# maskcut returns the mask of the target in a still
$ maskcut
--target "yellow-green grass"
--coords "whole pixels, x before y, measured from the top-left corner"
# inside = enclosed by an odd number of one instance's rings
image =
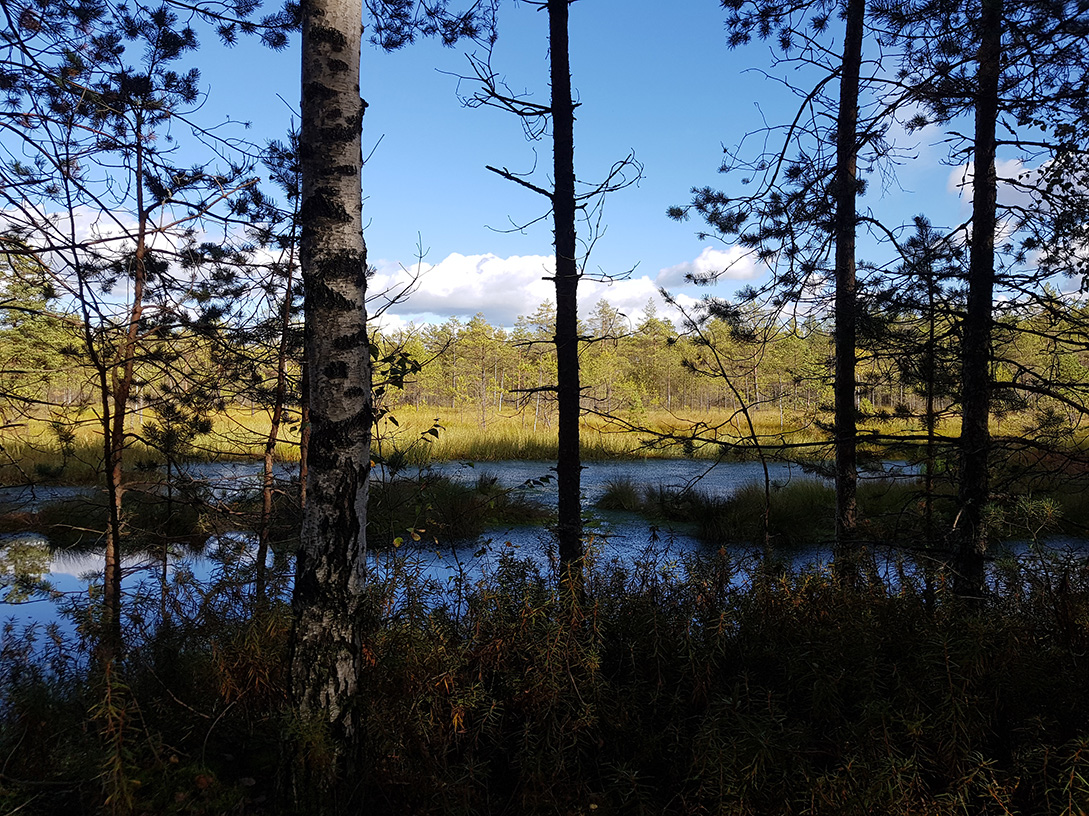
[[[385,457],[396,451],[414,461],[471,459],[478,462],[517,459],[553,459],[556,455],[556,418],[534,420],[532,412],[487,414],[482,419],[479,412],[447,409],[402,407],[391,411],[396,422],[383,421],[376,436],[375,450]],[[583,459],[700,457],[715,458],[732,452],[741,456],[756,453],[743,418],[720,412],[682,416],[662,411],[642,415],[636,420],[628,418],[611,419],[592,415],[584,417],[581,424],[581,450]],[[778,414],[769,412],[755,417],[756,429],[762,444],[773,450],[789,443],[817,448],[823,443],[823,433],[815,428],[804,428],[796,421],[781,430]]]
[[[650,411],[636,417],[609,418],[588,414],[581,422],[582,457],[587,460],[622,458],[756,458],[760,447],[770,457],[817,460],[831,457],[831,436],[812,418],[789,413],[781,417],[777,409],[752,413],[752,429],[744,415],[719,409],[707,412],[689,411],[680,412]],[[533,413],[487,413],[482,420],[478,411],[404,406],[391,411],[396,423],[385,421],[379,427],[375,447],[383,456],[395,450],[412,461],[453,460],[496,461],[518,459],[553,459],[556,455],[556,421],[539,419],[534,427]],[[867,422],[861,429],[860,453],[880,457],[909,457],[920,447],[922,432],[915,421],[890,418]],[[949,422],[937,432],[954,437],[958,429]],[[826,428],[831,418],[821,417]],[[428,433],[434,427],[438,435]]]
[[[62,418],[59,423],[71,436],[62,441],[50,420],[45,418],[26,418],[9,425],[0,432],[0,484],[21,484],[39,482],[59,482],[71,484],[95,483],[103,478],[103,432],[97,417],[88,410]],[[205,461],[255,458],[263,455],[272,419],[268,412],[235,407],[213,417],[213,428],[210,434],[197,436],[177,458],[187,461]],[[165,462],[165,454],[145,442],[143,433],[151,418],[134,412],[126,424],[129,435],[126,441],[125,466],[127,470],[149,469]],[[297,422],[282,427],[274,455],[277,461],[296,461],[299,457]]]
[[[465,460],[484,461],[555,459],[557,452],[555,416],[512,411],[481,413],[470,409],[398,406],[385,415],[376,429],[373,450],[376,461],[397,461],[424,464],[433,461]],[[754,458],[758,452],[745,415],[719,411],[647,412],[635,417],[584,416],[581,429],[582,457],[587,460],[626,458]],[[102,476],[102,430],[93,412],[85,410],[64,418],[61,423],[72,432],[67,454],[48,418],[30,418],[7,426],[0,435],[0,483],[15,484],[31,481],[96,482]],[[234,405],[213,417],[212,433],[196,437],[179,458],[187,460],[248,459],[262,456],[271,425],[270,411]],[[767,454],[797,459],[825,459],[831,455],[829,434],[809,417],[769,410],[751,415],[758,444]],[[889,419],[865,423],[861,451],[874,456],[910,456],[920,445],[921,430],[909,420]],[[153,419],[149,413],[132,412],[127,427],[131,433],[126,452],[126,469],[136,469],[164,463],[165,454],[146,445],[141,434]],[[277,461],[299,460],[299,414],[293,413],[282,423],[274,456]],[[914,437],[899,446],[888,441],[895,437]],[[957,429],[949,422],[941,431],[954,436]],[[866,433],[877,434],[878,441],[865,442]]]

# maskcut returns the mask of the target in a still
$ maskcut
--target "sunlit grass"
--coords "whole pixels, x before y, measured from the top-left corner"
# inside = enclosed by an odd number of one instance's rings
[[[381,454],[395,450],[408,455],[413,462],[452,460],[497,461],[517,459],[555,459],[557,450],[555,417],[534,419],[533,412],[489,414],[482,418],[478,412],[430,408],[399,407],[392,412],[397,425],[386,421],[380,426],[375,445]],[[593,415],[583,417],[580,430],[582,459],[591,460],[623,458],[718,458],[723,456],[754,457],[756,449],[743,418],[722,412],[697,414],[691,417],[661,411],[644,414],[637,418],[610,418]],[[823,433],[796,420],[781,427],[778,413],[767,412],[753,418],[759,440],[770,451],[778,451],[785,445],[808,447],[816,450],[826,442]]]
[[[644,412],[638,416],[605,417],[587,413],[581,423],[581,454],[584,461],[629,458],[681,458],[751,460],[763,455],[779,459],[829,461],[833,451],[827,425],[808,417],[771,410],[753,412],[750,417],[720,409],[708,412]],[[444,408],[397,406],[378,423],[372,448],[375,461],[421,464],[437,461],[555,460],[557,453],[555,412],[507,410],[480,415],[479,411]],[[0,430],[0,484],[37,482],[92,483],[102,480],[102,430],[94,413],[86,410],[58,419],[69,436],[65,442],[47,418],[25,419]],[[257,408],[234,406],[214,415],[211,433],[196,437],[179,458],[188,462],[261,458],[271,426],[271,412]],[[894,418],[866,421],[860,440],[861,456],[918,459],[923,435],[916,421]],[[164,454],[144,443],[143,430],[154,418],[150,412],[132,411],[129,416],[126,469],[150,468],[165,462]],[[280,427],[274,458],[281,463],[299,461],[299,416],[291,411]],[[959,430],[951,420],[939,429],[949,443]]]
[[[50,483],[89,484],[101,481],[103,474],[103,432],[97,416],[88,410],[59,418],[54,422],[44,418],[26,418],[5,428],[0,435],[0,484]],[[234,407],[213,417],[213,428],[210,434],[197,436],[179,457],[180,461],[207,461],[255,458],[263,455],[271,423],[270,412]],[[126,425],[128,435],[125,453],[126,471],[147,470],[165,463],[165,454],[144,442],[143,430],[154,419],[148,412],[131,412]],[[277,461],[299,461],[298,426],[296,421],[283,423],[274,456]],[[65,437],[58,433],[57,427],[64,428]]]

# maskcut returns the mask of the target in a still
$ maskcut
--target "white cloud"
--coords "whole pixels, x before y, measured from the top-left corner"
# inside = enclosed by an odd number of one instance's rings
[[[580,283],[579,302],[580,316],[586,318],[598,301],[604,299],[628,319],[634,326],[640,322],[648,301],[653,302],[659,317],[670,317],[674,316],[665,314],[667,308],[659,293],[657,284],[645,275],[637,278],[619,280],[608,283],[593,281],[584,281]]]
[[[552,256],[515,256],[501,258],[493,254],[467,256],[454,253],[437,263],[408,267],[394,262],[378,261],[368,287],[370,298],[387,290],[395,293],[412,286],[407,296],[390,306],[375,322],[390,330],[410,323],[440,322],[452,316],[466,319],[481,312],[492,325],[511,327],[519,316],[532,314],[542,302],[554,302],[554,283],[549,279],[555,270]],[[579,312],[585,318],[599,300],[604,299],[635,323],[639,321],[648,301],[653,301],[660,317],[676,317],[660,296],[658,282],[644,275],[605,283],[585,278],[579,285]],[[372,313],[381,307],[383,298],[379,296],[370,302]]]
[[[390,312],[403,320],[427,322],[452,316],[469,317],[481,311],[492,324],[508,326],[514,324],[518,316],[533,312],[540,303],[553,298],[553,284],[544,278],[553,275],[554,263],[551,256],[516,256],[501,258],[493,254],[466,256],[455,252],[435,265],[425,264],[410,268],[384,261],[377,263],[378,271],[369,284],[371,292],[404,288],[418,274],[419,279],[410,295],[402,302],[391,307]]]
[[[382,260],[375,263],[376,271],[369,283],[369,298],[387,291],[395,293],[408,287],[412,290],[397,303],[392,304],[376,322],[388,329],[402,327],[409,323],[440,322],[452,316],[465,320],[481,312],[492,325],[511,327],[519,316],[532,314],[542,302],[554,302],[554,283],[549,279],[554,272],[554,258],[542,255],[499,257],[493,254],[467,255],[453,253],[437,263],[409,266]],[[585,278],[579,284],[579,313],[585,319],[599,300],[606,300],[635,324],[640,321],[648,302],[653,302],[659,317],[678,321],[679,313],[665,302],[658,290],[663,286],[683,287],[685,273],[723,272],[723,280],[739,281],[756,278],[760,272],[739,247],[726,250],[705,248],[695,260],[664,269],[654,278],[647,275],[603,282]],[[384,302],[381,296],[371,301],[371,312],[376,311]],[[690,306],[695,305],[695,298],[688,297],[678,301]]]
[[[70,211],[45,211],[32,204],[25,204],[18,208],[9,207],[0,211],[0,222],[5,228],[12,227],[30,233],[30,243],[48,253],[50,248],[57,248],[62,252],[69,252],[74,247],[86,247],[107,252],[134,245],[138,235],[138,222],[133,214],[122,210],[104,211],[81,205],[75,207]],[[145,238],[150,249],[171,252],[177,250],[180,228],[172,228],[173,220],[169,214],[163,213],[160,217],[162,224],[150,223]]]
[[[919,129],[909,130],[905,125],[918,114],[925,115],[925,111],[920,105],[910,105],[898,112],[898,116],[891,122],[883,140],[893,146],[898,154],[912,158],[897,167],[897,184],[901,183],[919,173],[928,173],[930,168],[940,164],[947,154],[945,143],[946,134],[941,125],[931,122]]]
[[[726,250],[706,247],[695,260],[668,267],[660,270],[655,280],[656,286],[671,288],[689,285],[689,276],[701,277],[709,275],[717,275],[720,280],[730,280],[734,281],[751,280],[759,276],[761,272],[753,261],[751,254],[741,247],[734,246]]]
[[[1032,203],[1034,196],[1030,189],[1040,181],[1041,168],[1028,168],[1020,159],[1007,159],[994,162],[998,186],[999,203],[1005,205]],[[974,168],[972,164],[967,163],[962,165],[952,168],[947,179],[947,192],[954,193],[963,198],[962,210],[970,210],[972,198],[972,185],[974,178]]]

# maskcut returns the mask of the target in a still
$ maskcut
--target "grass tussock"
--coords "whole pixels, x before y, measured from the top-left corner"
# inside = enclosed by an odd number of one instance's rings
[[[381,475],[370,482],[368,493],[368,547],[375,551],[384,551],[419,542],[447,545],[477,538],[490,528],[501,526],[542,524],[552,519],[550,511],[518,490],[500,487],[497,477],[483,472],[472,482],[462,481],[425,468]],[[285,551],[293,551],[301,531],[301,510],[298,503],[297,484],[289,483],[273,497],[272,542],[283,542]],[[235,529],[248,520],[252,530],[260,511],[260,497],[255,494],[229,506],[225,516],[205,517],[204,529],[223,531],[222,523],[231,523]]]
[[[759,544],[763,541],[766,506],[764,485],[755,482],[743,485],[730,496],[713,495],[697,490],[684,490],[637,484],[628,480],[618,480],[608,484],[598,506],[603,509],[636,512],[654,520],[689,524],[698,538],[710,544]],[[834,522],[834,492],[828,484],[814,479],[796,479],[785,485],[771,487],[767,524],[771,542],[784,547],[816,544],[826,540]]]
[[[123,498],[126,549],[136,552],[167,542],[186,546],[198,552],[206,542],[209,532],[204,503],[198,495],[182,486],[175,486],[171,500],[166,499],[165,491],[154,489],[128,489]],[[90,493],[50,502],[31,512],[16,512],[0,515],[0,534],[34,533],[47,537],[52,547],[67,550],[88,551],[102,548],[109,514],[104,493]]]
[[[652,520],[688,525],[696,536],[710,545],[760,545],[764,541],[765,517],[769,543],[780,549],[827,544],[835,537],[835,490],[829,482],[813,479],[794,479],[784,484],[773,483],[767,493],[762,482],[744,484],[729,496],[713,495],[697,490],[682,490],[642,484],[623,479],[610,482],[597,504],[598,508],[638,513]],[[953,495],[944,486],[932,496],[929,523],[923,485],[912,479],[861,480],[858,487],[859,541],[877,546],[894,545],[917,549],[932,549],[937,541],[936,531],[950,528],[956,507]],[[1038,541],[1057,533],[1084,534],[1087,517],[1083,501],[1079,502],[1071,491],[1058,491],[1050,494],[1012,497],[988,506],[989,537],[996,541]]]
[[[399,545],[409,540],[437,543],[451,543],[479,538],[489,527],[507,525],[523,525],[543,523],[551,518],[551,513],[544,507],[515,490],[501,488],[496,477],[486,473],[480,473],[475,482],[467,483],[427,470],[410,477],[399,476],[371,483],[368,512],[368,542],[370,547],[380,550]]]
[[[967,609],[940,590],[934,597],[916,589],[910,564],[902,564],[895,582],[848,595],[822,571],[771,573],[742,567],[724,552],[670,570],[664,554],[649,552],[633,564],[603,564],[590,569],[584,598],[573,608],[530,563],[506,557],[478,582],[462,579],[452,591],[421,581],[404,558],[372,578],[375,613],[360,633],[369,658],[358,703],[362,738],[359,775],[344,781],[345,806],[375,814],[579,813],[748,814],[1079,814],[1089,807],[1089,665],[1081,658],[1089,640],[1089,569],[1084,561],[1006,562],[993,576],[992,593],[984,604]],[[171,625],[129,634],[137,646],[108,678],[88,669],[80,646],[53,632],[5,627],[0,642],[0,749],[6,758],[0,788],[3,812],[288,813],[281,746],[294,727],[286,701],[288,610],[283,599],[254,610],[227,567],[209,586],[173,586]]]

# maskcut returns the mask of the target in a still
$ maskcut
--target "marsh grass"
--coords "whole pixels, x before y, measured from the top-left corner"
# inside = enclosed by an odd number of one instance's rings
[[[0,485],[53,484],[97,484],[102,478],[102,450],[90,436],[75,441],[67,451],[62,452],[48,440],[32,437],[12,436],[8,434],[3,438],[0,459]]]
[[[380,550],[412,541],[428,541],[434,543],[454,543],[478,538],[490,526],[539,524],[551,519],[551,514],[546,508],[517,491],[500,487],[497,478],[485,472],[480,474],[474,483],[467,483],[424,469],[413,477],[400,476],[372,483],[368,511],[368,541],[370,546]]]
[[[632,563],[591,563],[581,601],[557,594],[555,580],[528,562],[506,556],[476,582],[461,578],[455,590],[422,579],[409,558],[392,558],[371,583],[372,613],[359,623],[369,659],[358,704],[363,739],[358,773],[344,782],[345,808],[377,814],[594,813],[889,816],[1039,813],[1075,816],[1089,807],[1089,665],[1081,658],[1089,638],[1089,570],[1083,560],[1002,563],[985,602],[967,608],[942,591],[925,597],[909,582],[847,594],[823,571],[749,568],[723,551],[667,569],[674,556],[650,549]],[[64,812],[287,814],[281,745],[294,731],[286,692],[289,610],[283,594],[255,609],[227,566],[204,585],[181,582],[173,590],[175,616],[169,627],[129,629],[131,650],[109,678],[88,667],[78,642],[8,625],[0,638],[0,749],[4,758],[0,805],[26,816]],[[312,735],[312,750],[321,750],[321,733]]]
[[[451,544],[480,537],[489,527],[504,525],[531,525],[549,522],[553,513],[519,491],[500,487],[496,477],[483,473],[470,484],[424,469],[416,473],[372,481],[368,499],[368,543],[372,549],[383,550],[415,542]],[[131,552],[156,552],[165,542],[198,553],[213,539],[228,533],[253,533],[261,509],[258,495],[244,495],[234,501],[209,503],[198,483],[191,483],[191,490],[175,489],[169,503],[161,488],[127,490],[124,495],[124,520],[127,546]],[[0,533],[33,532],[46,536],[52,547],[85,551],[101,548],[107,519],[105,500],[102,494],[89,494],[47,504],[36,511],[0,515]],[[301,514],[297,499],[297,486],[290,483],[281,485],[274,498],[271,539],[293,550],[300,534]]]
[[[482,422],[477,411],[398,406],[375,428],[374,460],[421,467],[435,461],[551,460],[556,458],[556,431],[553,425],[518,412],[489,413]],[[640,417],[639,423],[593,415],[584,416],[580,429],[583,460],[630,458],[690,458],[745,462],[759,457],[742,416],[716,410],[689,417],[654,410]],[[0,484],[56,483],[91,484],[102,481],[101,433],[91,412],[84,411],[62,420],[31,419],[0,434]],[[270,426],[270,414],[264,410],[233,406],[213,416],[212,432],[195,437],[185,461],[257,459],[262,455]],[[780,417],[777,411],[756,411],[752,417],[764,455],[786,455],[797,461],[823,462],[831,453],[829,436],[805,416]],[[904,419],[871,420],[866,429],[883,442],[860,442],[860,455],[879,458],[893,456],[911,459],[919,454],[916,442],[897,444],[895,438],[907,431],[918,432]],[[129,426],[134,435],[126,455],[131,470],[148,469],[165,463],[162,453],[147,446],[139,437],[145,420],[138,411],[131,415]],[[282,427],[273,458],[280,462],[296,462],[299,458],[298,426],[289,421]]]
[[[544,460],[556,458],[556,429],[540,421],[534,430],[532,418],[515,412],[488,415],[482,425],[478,412],[403,406],[393,411],[397,424],[380,428],[378,434],[390,449],[412,452],[408,459],[414,464],[462,459],[475,461]],[[593,415],[584,416],[581,425],[581,456],[586,460],[629,458],[688,458],[748,460],[756,456],[755,449],[735,416],[713,411],[691,420],[664,412],[649,412],[636,424]],[[767,412],[756,416],[757,429],[769,450],[777,450],[783,443],[811,446],[811,455],[824,456],[825,437],[818,431],[797,424],[781,431],[777,413]],[[702,441],[685,441],[695,433],[705,437]],[[712,435],[707,432],[707,426],[722,427]],[[437,435],[427,433],[433,428],[437,429]]]
[[[29,419],[17,426],[6,428],[0,436],[0,484],[98,484],[103,480],[103,455],[101,429],[90,412],[81,412],[63,420]],[[181,461],[213,461],[257,458],[262,455],[270,424],[268,413],[240,408],[233,408],[215,416],[211,433],[198,436]],[[137,474],[150,471],[165,464],[164,453],[146,444],[140,436],[145,420],[138,413],[130,415],[128,429],[132,435],[126,449],[126,469]],[[278,461],[299,461],[297,429],[287,426],[273,456]]]
[[[597,506],[603,509],[636,512],[652,520],[688,524],[697,538],[711,545],[762,545],[764,532],[765,488],[759,481],[743,484],[730,495],[714,495],[699,491],[640,484],[621,478],[608,483]],[[789,549],[830,543],[834,535],[835,492],[830,482],[809,478],[799,478],[771,486],[768,531],[772,546]],[[912,479],[866,479],[859,483],[858,496],[861,541],[877,545],[922,546],[925,542],[922,487]],[[1054,519],[1048,518],[1048,500],[1033,502],[1018,501],[994,518],[993,533],[1001,539],[1025,539],[1027,531],[1053,532],[1057,529],[1051,522],[1061,517],[1061,507],[1053,510]],[[935,496],[934,525],[947,524],[954,506],[948,493]]]
[[[205,543],[208,531],[204,523],[204,505],[192,495],[179,490],[170,503],[159,490],[131,489],[125,492],[124,502],[125,546],[129,552],[141,552],[166,542],[186,546],[189,550],[199,551]],[[91,493],[44,504],[39,510],[0,515],[0,533],[39,533],[47,538],[53,548],[81,551],[90,551],[102,548],[107,521],[107,509],[105,495]]]

